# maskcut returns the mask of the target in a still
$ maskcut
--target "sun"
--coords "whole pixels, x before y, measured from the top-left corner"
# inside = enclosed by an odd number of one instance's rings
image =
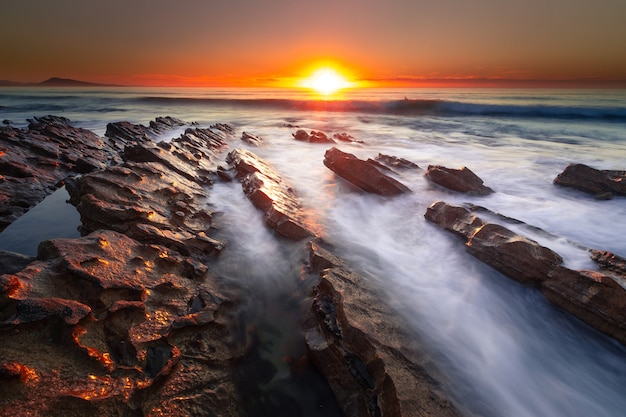
[[[352,83],[349,81],[335,69],[328,67],[324,67],[314,71],[311,76],[302,80],[301,86],[307,88],[314,90],[319,94],[326,96],[332,95],[342,89],[347,88],[352,86]]]

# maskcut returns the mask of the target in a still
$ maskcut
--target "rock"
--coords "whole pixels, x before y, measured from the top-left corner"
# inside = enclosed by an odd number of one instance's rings
[[[324,161],[324,165],[341,177],[350,183],[367,192],[388,196],[396,195],[410,191],[410,189],[396,180],[382,173],[375,165],[359,159],[354,155],[344,152],[334,147],[326,151]]]
[[[46,415],[52,403],[67,415],[132,415],[131,411],[141,409],[145,414],[183,416],[201,413],[199,405],[218,408],[223,415],[240,416],[238,392],[235,385],[233,366],[245,352],[245,338],[234,338],[240,332],[238,319],[231,312],[234,303],[222,294],[214,278],[205,270],[201,279],[188,276],[188,264],[198,262],[163,246],[140,243],[114,231],[100,231],[79,239],[57,239],[41,243],[37,261],[11,277],[15,285],[0,287],[0,312],[14,312],[0,322],[4,337],[0,339],[0,356],[5,365],[0,367],[4,393],[12,394],[0,397],[0,409],[10,409],[17,415]],[[31,379],[24,385],[22,374]]]
[[[484,222],[469,210],[462,207],[451,206],[443,202],[435,202],[427,210],[425,218],[447,230],[451,231],[466,240],[466,247],[469,253],[516,281],[527,284],[538,284],[545,280],[554,269],[562,263],[562,259],[557,253],[498,224]]]
[[[511,231],[500,225],[483,221],[466,208],[451,206],[443,202],[436,202],[429,207],[425,215],[426,219],[460,236],[465,240],[468,252],[505,275],[519,282],[537,286],[548,300],[600,331],[605,333],[626,345],[626,259],[606,251],[594,250],[590,252],[592,257],[599,265],[602,271],[575,271],[562,266],[562,258],[555,252]]]
[[[241,136],[241,140],[247,143],[255,146],[259,146],[263,143],[263,139],[253,134],[244,131]]]
[[[375,160],[376,160],[384,164],[393,168],[408,169],[419,169],[418,165],[406,159],[379,153]]]
[[[536,284],[546,280],[556,267],[562,263],[562,258],[555,252],[540,245],[536,242],[519,235],[502,226],[495,224],[485,224],[473,233],[467,242],[467,249],[469,253],[491,266],[505,275],[510,277],[519,282],[527,284]]]
[[[296,133],[291,135],[297,140],[311,143],[336,143],[333,139],[327,137],[325,133],[318,131],[313,131],[313,130],[309,133],[301,129],[296,132]]]
[[[17,253],[15,253],[3,250],[0,250],[0,275],[5,274],[12,274],[21,270],[34,260],[34,258]]]
[[[242,149],[235,149],[228,154],[227,160],[237,172],[237,176],[242,183],[244,192],[254,206],[263,211],[266,224],[273,229],[280,235],[291,240],[298,240],[316,235],[311,222],[305,215],[297,197],[291,188],[270,165],[249,151]]]
[[[626,258],[621,257],[611,252],[602,250],[591,250],[590,253],[591,257],[599,266],[603,271],[609,271],[626,277]]]
[[[355,139],[355,138],[348,134],[343,132],[341,133],[335,133],[332,137],[338,141],[352,143],[364,143],[363,141]]]
[[[425,174],[426,178],[430,181],[451,190],[459,192],[477,195],[486,195],[492,193],[492,189],[484,185],[482,180],[468,168],[464,167],[460,169],[452,169],[441,166],[437,166],[429,165]]]
[[[548,280],[542,284],[541,290],[545,297],[550,301],[594,328],[614,338],[626,346],[626,289],[612,278],[604,273],[595,271],[576,271],[560,267],[553,272]],[[622,279],[626,278],[625,274]]]
[[[153,140],[167,131],[177,127],[181,127],[187,124],[179,119],[167,116],[165,117],[157,117],[154,121],[150,121],[149,126],[145,126],[140,124],[133,124],[127,121],[117,122],[107,124],[105,135],[113,147],[121,151],[124,147],[138,143],[144,143],[149,140]]]
[[[473,235],[473,233],[485,224],[480,218],[475,215],[469,210],[463,207],[456,206],[452,206],[442,201],[438,201],[430,205],[425,214],[426,220],[436,224],[444,229],[454,233],[466,241]]]
[[[554,184],[566,187],[571,187],[590,194],[595,195],[597,199],[609,199],[616,195],[626,195],[626,171],[606,170],[600,170],[581,164],[570,164],[553,180]]]
[[[118,153],[94,133],[84,129],[72,127],[68,119],[54,116],[46,116],[29,120],[28,129],[20,129],[10,126],[0,126],[0,210],[0,231],[55,190],[67,176],[89,172],[120,160]]]
[[[180,163],[175,171],[170,171],[167,167],[156,162],[128,162],[122,165],[110,167],[103,171],[85,175],[67,182],[66,187],[71,197],[70,202],[75,205],[81,216],[81,233],[85,234],[102,229],[114,230],[125,234],[141,242],[158,244],[175,249],[187,255],[192,253],[210,254],[220,252],[222,244],[208,237],[212,222],[212,214],[206,210],[208,194],[200,183],[191,181],[178,173],[183,170],[184,164]]]
[[[341,260],[313,242],[310,253],[310,263],[322,277],[313,290],[313,301],[305,319],[305,340],[313,363],[328,380],[345,416],[365,417],[376,416],[456,416],[461,415],[445,396],[439,384],[427,371],[431,365],[426,363],[414,336],[407,331],[408,327],[387,305],[380,292],[359,276],[349,271]]]

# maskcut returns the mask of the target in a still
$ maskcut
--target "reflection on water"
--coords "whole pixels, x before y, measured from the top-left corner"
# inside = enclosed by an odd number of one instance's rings
[[[0,235],[0,249],[36,257],[38,244],[44,240],[58,238],[68,238],[81,237],[77,229],[80,224],[80,216],[74,206],[68,203],[69,196],[65,187],[61,187],[6,228]]]

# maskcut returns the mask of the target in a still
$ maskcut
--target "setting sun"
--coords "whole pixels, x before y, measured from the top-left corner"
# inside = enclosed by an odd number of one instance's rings
[[[332,68],[320,68],[313,73],[309,78],[304,79],[301,83],[302,87],[313,89],[318,93],[324,95],[330,95],[335,93],[341,89],[351,87],[353,84],[342,75]]]

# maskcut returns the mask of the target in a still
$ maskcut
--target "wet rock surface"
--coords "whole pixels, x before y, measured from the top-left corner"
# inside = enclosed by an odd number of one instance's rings
[[[221,293],[209,273],[198,274],[188,268],[189,262],[197,262],[165,246],[140,243],[122,234],[111,231],[99,231],[82,238],[52,240],[41,243],[37,260],[15,275],[2,275],[5,286],[0,286],[1,328],[5,336],[0,342],[4,369],[15,363],[29,371],[19,371],[20,377],[3,381],[0,409],[10,410],[15,415],[164,415],[186,416],[219,409],[221,415],[238,415],[238,397],[232,377],[232,362],[244,353],[243,341],[233,340],[237,321],[230,318],[233,301]],[[192,395],[193,401],[180,400]]]
[[[598,170],[583,164],[570,164],[553,180],[554,184],[561,186],[574,188],[583,192],[594,195],[598,199],[611,199],[615,195],[626,195],[626,171],[610,170]]]
[[[466,166],[459,169],[454,169],[436,165],[429,165],[426,171],[425,175],[428,180],[445,188],[458,192],[476,195],[486,195],[492,193],[492,189],[484,185],[482,180]]]
[[[424,218],[461,237],[466,243],[466,249],[471,254],[505,275],[521,283],[537,286],[548,300],[598,330],[612,337],[626,345],[626,263],[624,259],[607,251],[595,250],[590,251],[591,257],[599,264],[599,271],[572,270],[562,266],[563,259],[555,252],[498,224],[485,222],[465,207],[452,206],[444,202],[440,201],[432,204],[427,210]]]
[[[81,216],[83,238],[50,240],[40,244],[37,258],[23,269],[0,276],[0,327],[7,336],[0,341],[3,381],[0,409],[10,409],[15,415],[243,415],[234,367],[247,351],[247,342],[235,310],[236,300],[224,293],[211,273],[210,260],[224,245],[211,237],[212,215],[206,202],[208,177],[216,166],[217,156],[230,133],[226,124],[216,129],[189,129],[180,137],[159,146],[145,137],[138,143],[128,144],[124,150],[124,162],[67,181],[67,189]]]
[[[310,222],[307,218],[294,191],[269,164],[251,152],[243,149],[235,149],[228,154],[227,160],[236,172],[236,177],[241,181],[244,192],[254,206],[263,211],[266,224],[273,229],[280,235],[290,240],[298,240],[317,235]]]
[[[382,172],[379,166],[370,162],[359,159],[355,155],[341,151],[334,147],[326,151],[324,158],[324,165],[341,177],[353,185],[364,191],[381,195],[388,196],[396,195],[408,192],[411,190],[398,181]]]
[[[456,416],[461,415],[446,398],[437,382],[431,377],[433,370],[425,355],[419,355],[420,349],[402,321],[387,305],[380,292],[367,283],[364,278],[350,271],[342,260],[315,242],[310,242],[310,265],[314,271],[320,273],[320,281],[314,288],[312,305],[305,319],[305,338],[312,360],[329,381],[345,416]]]
[[[21,129],[10,126],[0,126],[0,231],[42,200],[62,184],[63,180],[70,175],[86,173],[103,167],[109,163],[120,160],[118,154],[101,138],[89,130],[73,127],[69,119],[56,116],[45,116],[31,119],[27,128]]]

